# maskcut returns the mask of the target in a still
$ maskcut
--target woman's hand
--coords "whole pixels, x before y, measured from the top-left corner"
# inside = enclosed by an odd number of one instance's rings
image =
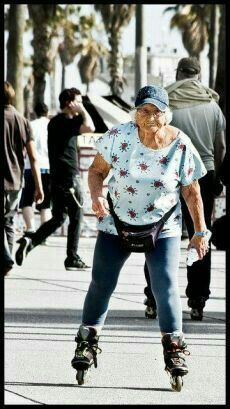
[[[198,254],[200,260],[204,257],[209,250],[209,246],[207,242],[206,241],[205,237],[204,237],[193,235],[193,236],[190,241],[188,247],[188,249],[193,248],[195,248]]]
[[[107,200],[104,197],[100,196],[98,197],[92,198],[92,209],[96,215],[97,217],[97,218],[106,216],[110,214],[109,212],[109,208]]]

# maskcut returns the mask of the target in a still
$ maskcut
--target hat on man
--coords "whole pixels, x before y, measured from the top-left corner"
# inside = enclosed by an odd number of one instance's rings
[[[159,86],[146,86],[142,88],[141,88],[138,93],[136,97],[135,103],[135,107],[138,107],[144,104],[152,104],[156,106],[160,111],[165,111],[169,104],[169,100],[168,95],[165,89]]]
[[[196,75],[196,74],[200,73],[201,69],[199,60],[195,57],[191,57],[187,58],[182,58],[178,63],[177,70],[181,71],[182,72],[187,72],[187,73]]]

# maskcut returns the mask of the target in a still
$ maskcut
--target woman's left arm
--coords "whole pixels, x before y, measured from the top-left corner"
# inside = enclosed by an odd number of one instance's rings
[[[204,216],[203,203],[202,198],[200,192],[200,188],[199,184],[197,180],[196,180],[187,186],[181,186],[181,193],[185,201],[193,221],[194,227],[195,232],[202,232],[207,230]],[[188,248],[195,247],[198,253],[200,259],[202,259],[206,253],[208,249],[206,242],[204,237],[198,236],[194,234],[190,241]]]

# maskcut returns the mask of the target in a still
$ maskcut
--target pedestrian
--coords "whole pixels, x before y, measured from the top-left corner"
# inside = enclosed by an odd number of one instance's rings
[[[199,61],[195,58],[182,58],[178,63],[176,74],[176,82],[166,87],[169,97],[169,105],[173,113],[172,125],[181,129],[184,133],[188,135],[191,141],[199,153],[207,171],[206,175],[202,177],[199,181],[204,208],[205,222],[208,229],[211,230],[212,219],[212,215],[214,204],[214,200],[221,192],[223,187],[218,176],[218,173],[226,151],[225,142],[225,118],[217,102],[219,98],[218,94],[213,90],[203,85],[200,81],[201,70]],[[210,295],[211,265],[211,246],[209,246],[209,250],[203,259],[193,263],[191,266],[187,266],[187,285],[185,293],[188,298],[188,305],[191,309],[190,311],[191,319],[196,320],[202,320],[203,316],[203,310]],[[146,304],[146,314],[150,317],[156,317],[156,306],[151,289],[148,284],[144,291],[147,297]],[[194,233],[193,222],[189,211],[182,196],[182,212],[190,240]],[[148,268],[145,264],[144,269],[146,280],[148,275]]]
[[[229,224],[230,218],[229,214],[225,214],[220,217],[214,220],[212,227],[212,235],[211,240],[212,244],[217,248],[215,249],[225,251],[229,250],[229,241],[227,236],[224,232],[226,228]],[[230,164],[229,150],[227,150],[224,159],[221,165],[219,170],[218,175],[221,181],[225,186],[227,190],[228,193],[229,191],[230,180],[229,171],[229,162]]]
[[[67,257],[64,262],[66,270],[74,270],[88,268],[77,253],[81,229],[81,225],[83,214],[83,194],[78,166],[77,155],[77,135],[88,132],[94,132],[95,128],[92,120],[82,103],[82,97],[80,91],[75,88],[71,88],[62,90],[59,97],[61,112],[52,118],[48,125],[48,150],[50,166],[51,195],[52,207],[52,218],[45,223],[34,233],[29,237],[25,234],[16,253],[16,261],[18,265],[22,265],[25,257],[31,250],[41,243],[66,221],[67,214],[69,217],[69,221],[67,239]]]
[[[38,162],[31,128],[28,120],[24,117],[14,108],[13,103],[15,96],[15,92],[11,84],[7,80],[4,83],[4,151],[3,155],[4,183],[4,275],[7,275],[9,271],[13,268],[14,262],[12,255],[14,238],[14,217],[17,210],[19,198],[23,183],[24,159],[25,154],[27,151],[35,183],[34,198],[35,202],[42,202],[44,196]]]
[[[49,168],[48,145],[47,143],[48,131],[47,127],[49,122],[48,113],[48,106],[44,103],[40,102],[36,104],[34,110],[38,118],[30,122],[34,138],[39,163],[42,182],[44,193],[44,199],[42,203],[36,205],[36,210],[38,210],[40,214],[40,224],[42,224],[51,218],[50,199],[50,173]],[[23,217],[26,227],[27,236],[35,232],[35,220],[33,207],[34,199],[34,191],[35,187],[29,159],[27,154],[25,161],[25,166],[24,175],[25,185],[23,189],[19,205],[22,210]]]
[[[98,152],[89,170],[89,185],[92,201],[92,208],[98,218],[98,235],[94,253],[92,277],[83,307],[82,321],[76,338],[77,346],[71,365],[77,370],[77,379],[79,384],[84,383],[85,372],[92,364],[96,366],[99,336],[107,314],[110,298],[116,286],[121,268],[130,255],[133,248],[143,250],[149,268],[151,285],[158,305],[159,323],[162,339],[166,369],[170,372],[174,389],[180,390],[182,383],[182,376],[188,373],[188,369],[183,356],[186,346],[182,329],[182,313],[177,278],[180,254],[181,214],[179,196],[181,190],[191,212],[197,232],[206,231],[201,197],[197,180],[206,173],[205,169],[199,155],[187,136],[180,130],[169,125],[171,116],[168,107],[168,93],[160,86],[146,86],[138,92],[135,103],[136,110],[135,120],[114,127],[99,138],[96,144]],[[207,250],[204,238],[194,234],[189,244],[196,247],[201,259]],[[103,182],[111,170],[112,175],[108,183],[108,202],[103,195]],[[157,232],[159,235],[154,248],[152,238]],[[165,216],[169,217],[164,225]]]

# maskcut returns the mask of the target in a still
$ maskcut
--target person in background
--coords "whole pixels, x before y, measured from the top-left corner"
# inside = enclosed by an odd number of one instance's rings
[[[177,127],[187,134],[198,151],[207,171],[206,175],[199,179],[199,183],[204,207],[205,222],[208,229],[211,230],[213,206],[214,206],[214,200],[221,192],[223,187],[218,176],[219,170],[224,158],[226,150],[225,135],[225,118],[218,104],[219,96],[215,91],[203,85],[200,81],[201,68],[199,61],[195,58],[182,58],[178,63],[176,74],[176,82],[166,87],[169,97],[169,106],[173,112],[172,125]],[[188,305],[191,309],[190,313],[193,320],[202,320],[203,316],[203,310],[210,295],[211,263],[211,245],[204,258],[187,267],[187,280],[186,295],[188,298]],[[147,265],[145,264],[144,269],[147,285],[144,290],[146,297],[146,316],[149,318],[155,318],[157,314],[156,305],[149,283],[149,274]],[[194,233],[193,222],[189,211],[182,196],[181,200],[182,206],[182,212],[188,232],[190,240]]]
[[[43,224],[36,232],[29,235],[25,234],[20,240],[20,245],[16,253],[16,261],[18,265],[22,265],[25,257],[33,248],[40,244],[58,228],[63,224],[69,215],[69,221],[67,237],[67,256],[64,262],[66,270],[75,270],[89,268],[77,253],[81,229],[81,225],[83,214],[83,194],[78,166],[77,153],[77,138],[79,134],[89,132],[94,132],[95,128],[91,117],[83,106],[81,92],[75,88],[69,89],[64,89],[59,96],[61,112],[52,118],[48,125],[48,151],[50,167],[51,196],[52,208],[52,218]]]
[[[44,193],[44,199],[42,203],[35,205],[40,214],[40,224],[42,224],[51,218],[50,199],[50,178],[49,163],[47,139],[48,135],[48,125],[49,121],[48,116],[48,106],[44,103],[37,103],[34,109],[37,119],[30,122],[34,138],[41,175],[42,182]],[[27,154],[25,161],[25,166],[24,175],[25,185],[22,191],[19,207],[22,211],[23,218],[25,222],[27,237],[31,233],[35,233],[35,220],[33,208],[34,198],[34,192],[35,188],[33,176],[28,155]]]
[[[15,92],[11,84],[7,80],[4,83],[4,140],[3,163],[4,187],[4,262],[3,271],[6,276],[13,267],[14,261],[12,256],[14,237],[14,217],[17,210],[19,198],[23,183],[24,163],[25,152],[27,152],[31,167],[35,185],[34,198],[35,202],[42,202],[44,196],[36,151],[31,128],[28,120],[24,117],[14,108],[13,103],[15,96]]]

